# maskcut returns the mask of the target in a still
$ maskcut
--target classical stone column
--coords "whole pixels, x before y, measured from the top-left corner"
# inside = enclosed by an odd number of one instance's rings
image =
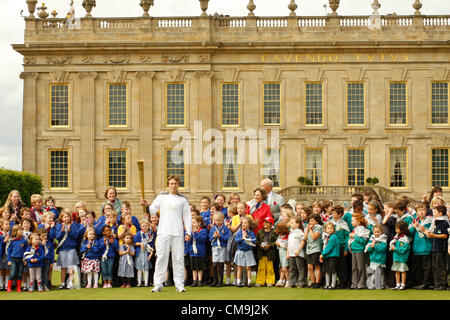
[[[95,72],[79,72],[80,85],[81,105],[81,115],[80,138],[81,138],[80,167],[79,173],[80,177],[79,195],[85,198],[96,198],[95,189],[95,160],[96,156],[95,151],[95,80],[99,74]]]
[[[152,125],[153,121],[153,79],[156,74],[155,72],[145,71],[136,72],[136,77],[140,79],[139,90],[139,154],[138,156],[139,160],[145,160],[144,167],[145,192],[154,193],[153,188],[153,129]]]
[[[197,120],[201,122],[202,126],[202,134],[207,130],[212,128],[212,80],[214,76],[214,71],[198,71],[194,73],[198,80],[198,94],[197,105],[198,115]],[[196,192],[201,193],[213,193],[212,168],[214,167],[206,163],[203,158],[201,164],[197,164],[197,185]],[[205,142],[202,149],[202,153],[206,145],[210,144],[210,142]],[[201,141],[204,140],[200,136]]]
[[[19,77],[24,80],[23,105],[22,144],[22,170],[35,174],[37,174],[36,169],[36,162],[37,158],[36,149],[36,114],[38,113],[37,106],[37,81],[40,73],[22,72]]]

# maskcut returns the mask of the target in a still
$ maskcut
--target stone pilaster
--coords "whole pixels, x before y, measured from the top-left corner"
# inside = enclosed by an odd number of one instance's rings
[[[79,75],[80,82],[81,106],[81,120],[80,133],[81,139],[80,162],[80,171],[79,169],[80,180],[79,195],[85,198],[96,197],[95,190],[95,80],[99,74],[95,72],[80,72]]]
[[[154,194],[153,187],[153,109],[153,79],[157,73],[154,72],[140,71],[136,73],[136,77],[140,79],[139,90],[139,160],[144,160],[144,176],[145,192]]]
[[[197,119],[202,123],[202,134],[207,130],[212,128],[212,117],[213,113],[212,106],[212,80],[214,76],[214,71],[198,71],[194,73],[198,80],[198,103],[197,107],[198,113]],[[197,181],[196,192],[209,194],[213,192],[213,176],[212,171],[214,166],[207,164],[202,157],[201,164],[197,164]],[[205,146],[211,143],[209,142],[202,143],[202,155]],[[199,141],[203,141],[202,136]]]
[[[37,122],[36,124],[37,106],[37,81],[40,73],[24,72],[20,74],[20,78],[24,80],[23,112],[22,137],[22,170],[35,174],[37,174],[36,169],[36,161],[37,157],[36,150],[36,130]]]

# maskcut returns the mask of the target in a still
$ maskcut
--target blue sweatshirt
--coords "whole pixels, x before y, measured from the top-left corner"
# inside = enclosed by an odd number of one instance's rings
[[[213,247],[218,246],[218,239],[220,240],[220,245],[223,249],[227,247],[228,240],[231,234],[231,233],[228,227],[224,224],[220,227],[220,228],[215,225],[212,226],[209,232],[209,241],[211,242],[211,246]],[[214,233],[217,231],[221,232],[220,233],[220,237],[219,238],[214,238]]]
[[[28,267],[32,268],[37,267],[43,267],[43,263],[45,255],[44,249],[43,245],[39,245],[36,249],[35,247],[35,252],[33,256],[29,257],[26,259]],[[24,254],[25,255],[32,250],[32,246],[28,246]],[[37,261],[35,262],[31,262],[32,259],[37,259]]]
[[[91,242],[91,246],[89,250],[87,246],[90,242],[90,241],[86,239],[84,239],[81,246],[80,252],[85,255],[84,257],[88,259],[93,260],[100,259],[101,245],[99,240],[95,239]]]
[[[74,249],[77,247],[79,235],[79,228],[78,224],[74,223],[72,223],[69,230],[68,235],[65,241],[60,248],[60,251],[65,251],[69,250]],[[56,228],[56,239],[60,242],[61,242],[65,234],[65,232],[62,228],[62,224],[57,223]]]
[[[206,228],[200,228],[200,230],[194,231],[192,232],[192,236],[190,242],[189,256],[192,257],[204,257],[206,254],[206,243],[208,239],[208,232]],[[194,250],[194,239],[196,242],[197,253],[195,255]]]
[[[28,246],[28,242],[24,237],[20,237],[20,238],[11,241],[9,246],[7,250],[7,262],[11,262],[13,257],[14,258],[23,259],[23,256],[25,251]]]
[[[138,231],[136,235],[134,237],[134,243],[142,243],[143,241],[143,237],[145,239],[149,237],[153,237],[150,243],[151,248],[155,249],[156,232],[153,236],[150,230],[148,234],[144,234],[142,231]],[[141,249],[141,246],[136,245],[136,257],[138,257],[140,253]],[[147,251],[147,258],[149,254]]]
[[[107,258],[113,258],[118,254],[119,246],[117,239],[112,238],[113,240],[112,244],[110,241],[109,245],[109,249],[107,254]],[[105,244],[105,237],[103,237],[99,240],[101,248],[100,255],[100,259],[102,258],[106,251],[107,247]]]
[[[324,258],[340,257],[340,242],[337,236],[338,235],[333,234],[329,236],[328,241],[323,250],[321,254]]]
[[[253,246],[249,245],[243,238],[242,229],[241,229],[237,231],[235,236],[235,240],[237,244],[237,249],[243,251],[247,251],[252,250]],[[247,239],[252,243],[256,245],[256,236],[253,231],[249,230],[247,230]]]

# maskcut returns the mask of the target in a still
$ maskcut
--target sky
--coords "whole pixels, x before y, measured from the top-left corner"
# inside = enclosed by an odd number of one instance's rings
[[[12,49],[11,44],[18,44],[23,43],[24,35],[24,21],[20,14],[21,10],[24,10],[24,16],[29,14],[25,0],[0,0],[0,163],[0,167],[20,171],[22,167],[22,119],[23,83],[19,76],[23,69],[21,55]],[[97,5],[92,11],[93,17],[131,17],[140,16],[144,13],[139,5],[140,0],[97,0]],[[150,16],[198,16],[201,12],[199,0],[154,0],[154,5],[150,10]],[[233,16],[246,16],[249,12],[246,8],[249,0],[210,0],[207,13],[212,14],[216,13]],[[254,13],[258,16],[286,16],[291,12],[287,7],[291,0],[253,0],[256,7]],[[342,0],[337,12],[341,15],[368,15],[372,13],[371,4],[374,0]],[[412,7],[414,0],[378,0],[381,5],[380,14],[396,13],[400,15],[407,15],[415,13]],[[328,4],[327,0],[295,0],[298,7],[296,13],[300,16],[321,16],[325,14],[324,4]],[[420,0],[423,5],[421,10],[422,14],[431,15],[450,14],[450,0]],[[70,0],[46,0],[45,4],[49,13],[54,9],[59,13],[57,17],[64,17],[69,9]],[[76,17],[84,16],[85,12],[81,5],[82,0],[74,0]],[[327,7],[327,14],[332,11]]]

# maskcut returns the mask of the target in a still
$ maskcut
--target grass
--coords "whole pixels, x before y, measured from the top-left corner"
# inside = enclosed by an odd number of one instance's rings
[[[176,292],[174,286],[169,287],[165,287],[163,291],[159,293],[150,293],[151,288],[129,288],[62,290],[53,290],[41,293],[37,292],[31,293],[24,292],[20,293],[14,292],[10,293],[0,292],[0,300],[450,300],[450,291],[416,290],[394,291],[396,290],[325,290],[321,289],[265,287],[240,288],[231,286],[229,287],[213,288],[207,287],[194,288],[186,287],[186,292],[182,293]],[[55,271],[53,274],[53,280],[55,285],[59,286],[60,282],[60,273]]]

